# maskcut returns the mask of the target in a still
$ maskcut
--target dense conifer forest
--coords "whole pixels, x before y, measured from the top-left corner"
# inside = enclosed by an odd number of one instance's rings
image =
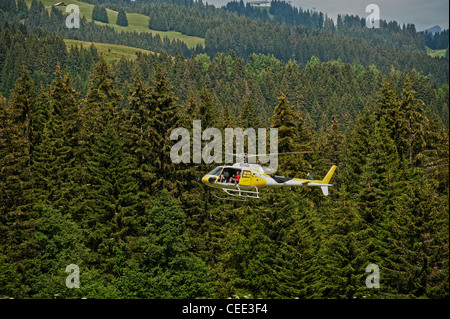
[[[251,298],[449,298],[449,141],[448,30],[434,37],[416,31],[414,26],[382,21],[380,30],[367,29],[364,18],[340,15],[336,23],[322,13],[305,11],[282,1],[273,2],[268,11],[233,1],[221,8],[191,0],[83,1],[97,6],[91,17],[100,21],[106,8],[119,12],[121,26],[132,25],[128,12],[149,15],[149,29],[163,31],[170,30],[205,38],[205,45],[190,48],[181,40],[170,40],[151,33],[121,32],[82,17],[79,30],[65,27],[66,13],[55,7],[46,9],[39,1],[7,0],[0,6],[0,297],[5,298]],[[311,152],[280,157],[277,175],[322,178],[333,164],[337,166],[328,198],[312,187],[261,189],[261,199],[238,201],[223,200],[196,180],[219,164],[172,163],[170,131],[181,126],[192,132],[193,120],[201,120],[202,128],[266,127],[278,129],[278,152],[307,151]],[[95,46],[67,46],[64,39],[121,44],[153,51],[110,64]],[[78,265],[82,282],[77,290],[66,288],[67,265]],[[381,279],[378,289],[366,287],[367,265],[378,265]],[[447,50],[447,57],[428,57],[426,47]]]

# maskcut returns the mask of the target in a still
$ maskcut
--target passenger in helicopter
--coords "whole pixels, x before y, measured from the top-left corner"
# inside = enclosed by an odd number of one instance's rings
[[[235,175],[234,173],[229,179],[228,182],[231,183],[234,181]]]
[[[240,170],[236,170],[232,176],[230,177],[229,182],[230,183],[234,183],[234,185],[238,184],[240,179]]]
[[[230,172],[229,173],[228,169],[224,169],[222,173],[219,181],[225,183],[229,180]]]
[[[234,180],[234,184],[237,185],[235,184],[239,184],[240,178],[240,171],[237,171],[236,176]]]

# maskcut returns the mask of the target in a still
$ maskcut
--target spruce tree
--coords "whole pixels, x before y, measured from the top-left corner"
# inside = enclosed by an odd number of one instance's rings
[[[203,85],[201,90],[199,94],[200,102],[198,106],[198,119],[202,121],[202,127],[214,127],[216,122],[215,118],[213,114],[213,110],[214,106],[213,97],[210,91],[210,90],[207,89],[206,85]]]
[[[358,204],[351,200],[346,186],[342,185],[339,189],[334,190],[336,199],[324,206],[321,212],[321,223],[324,232],[320,246],[317,252],[316,263],[312,267],[316,280],[308,283],[307,287],[314,288],[311,292],[315,298],[338,298],[343,299],[376,297],[378,292],[376,289],[368,290],[365,281],[368,274],[364,271],[369,264],[379,264],[379,257],[376,252],[375,232],[360,214]]]
[[[416,157],[416,166],[421,168],[425,176],[427,176],[430,182],[435,181],[439,183],[439,187],[438,190],[440,194],[447,194],[449,185],[449,137],[443,124],[434,114],[428,114],[425,116],[429,119],[424,124],[425,139],[426,145]]]
[[[117,193],[120,182],[115,180],[122,177],[114,177],[115,168],[110,166],[114,156],[121,158],[123,152],[117,129],[122,126],[121,119],[118,114],[118,105],[123,98],[117,89],[115,76],[101,55],[92,75],[86,100],[80,109],[80,126],[78,146],[75,151],[77,159],[73,177],[76,182],[73,199],[70,206],[72,215],[76,221],[82,223],[84,229],[90,235],[82,234],[86,244],[93,252],[90,258],[90,263],[98,263],[102,260],[105,262],[101,265],[111,272],[111,253],[108,241],[104,239],[102,232],[107,233],[109,237],[115,231],[116,223],[115,214],[119,215],[121,211],[120,204],[121,193]],[[130,164],[125,161],[124,163],[115,163],[118,170]],[[95,231],[90,232],[96,223],[100,223],[103,227]]]
[[[117,88],[117,82],[115,74],[111,70],[102,54],[91,75],[90,84],[86,99],[86,105],[83,111],[83,116],[87,116],[89,123],[85,123],[89,125],[88,130],[93,129],[89,135],[93,138],[92,133],[101,131],[105,123],[110,123],[117,120],[117,107],[123,98],[118,89]]]
[[[375,127],[371,137],[368,142],[368,148],[367,161],[361,169],[361,174],[359,178],[359,200],[363,209],[362,213],[366,220],[373,222],[380,227],[383,227],[383,223],[388,216],[385,213],[393,202],[395,195],[394,191],[402,181],[400,176],[403,168],[403,163],[399,157],[395,143],[389,136],[389,130],[385,121],[381,120],[379,123],[375,123]]]
[[[143,253],[141,263],[146,280],[146,297],[157,298],[200,298],[209,296],[208,269],[202,260],[190,251],[190,245],[186,230],[186,215],[177,202],[166,190],[162,190],[148,211],[148,222],[145,228],[144,235],[140,241],[140,245]]]
[[[209,250],[210,245],[201,234],[209,233],[209,226],[211,222],[211,214],[208,215],[210,193],[202,183],[198,182],[198,178],[201,177],[202,173],[208,171],[204,164],[190,163],[186,164],[180,162],[176,167],[178,175],[177,175],[183,186],[183,192],[180,198],[182,206],[188,217],[187,222],[188,229],[187,230],[191,239],[191,243],[195,251],[202,251],[205,255]],[[200,119],[199,109],[200,105],[192,90],[190,91],[188,101],[180,123],[180,127],[184,127],[188,130],[191,137],[193,136],[193,121]],[[191,139],[189,148],[193,149],[193,140]],[[202,120],[202,128],[204,126]]]
[[[311,146],[312,136],[301,115],[300,111],[295,112],[283,92],[278,99],[279,101],[270,120],[271,122],[271,128],[278,128],[278,152],[283,153],[307,151],[311,151]],[[304,154],[292,154],[292,155],[279,156],[279,171],[287,176],[296,176],[300,172],[306,174],[312,167]]]
[[[22,275],[19,273],[15,264],[9,262],[4,254],[0,253],[0,296],[3,298],[24,298],[26,295],[25,287],[22,283],[23,279]]]
[[[153,111],[151,103],[151,89],[144,83],[138,66],[136,66],[133,85],[129,92],[128,97],[129,106],[123,113],[125,117],[124,122],[124,144],[129,153],[133,155],[136,159],[138,167],[136,175],[139,181],[139,188],[144,192],[150,194],[151,185],[155,178],[155,174],[152,168],[152,160],[154,155],[153,150],[152,138],[153,130],[151,124],[151,120],[153,116]]]
[[[126,27],[128,26],[128,22],[126,14],[122,7],[120,8],[118,12],[117,23],[117,25]]]
[[[367,162],[367,155],[369,151],[367,147],[370,138],[373,131],[373,126],[375,122],[375,117],[370,110],[366,108],[363,114],[357,117],[356,120],[355,126],[352,131],[349,132],[344,145],[342,156],[342,164],[340,167],[342,183],[347,185],[352,194],[358,194],[361,190],[362,187],[359,183],[363,168]]]
[[[8,105],[0,108],[1,125],[0,130],[0,165],[0,225],[1,237],[0,246],[8,261],[15,263],[19,272],[23,274],[25,270],[29,265],[29,258],[34,247],[33,235],[38,219],[36,212],[33,208],[33,196],[31,166],[32,144],[31,140],[33,117],[36,95],[33,83],[26,68],[22,65],[22,73],[16,84]]]
[[[255,107],[253,102],[249,94],[246,94],[244,98],[242,109],[240,114],[240,118],[241,126],[243,129],[250,128],[254,128],[256,131],[259,126],[258,120],[257,120],[255,112]]]
[[[55,298],[55,294],[59,298],[65,298],[78,297],[75,289],[67,289],[66,282],[67,274],[65,270],[68,265],[75,264],[84,272],[86,270],[82,258],[87,252],[85,247],[81,243],[81,233],[78,227],[68,214],[56,209],[47,206],[39,209],[41,219],[35,233],[36,242],[40,249],[36,249],[33,256],[32,265],[28,270],[26,276],[27,284],[30,288],[29,295],[35,298],[45,298],[50,299]]]
[[[387,297],[403,297],[410,298],[425,297],[448,296],[448,214],[444,213],[448,210],[448,200],[441,196],[436,196],[436,186],[431,184],[415,169],[405,170],[405,177],[406,181],[403,186],[398,188],[398,195],[390,210],[388,219],[384,225],[389,235],[386,239],[383,251],[384,255],[380,262],[383,279],[383,294]]]
[[[98,5],[96,4],[93,9],[92,15],[92,19],[95,20],[105,23],[109,23],[109,21],[106,9],[104,6]]]
[[[28,17],[28,7],[25,1],[26,0],[18,0],[17,5],[17,15],[19,19],[24,19]]]
[[[0,4],[0,11],[7,12],[11,12],[9,13],[15,14],[17,9],[15,0],[3,0]]]
[[[143,213],[140,209],[138,185],[133,173],[136,169],[136,160],[125,152],[117,130],[112,123],[108,123],[91,146],[91,154],[87,156],[88,187],[84,190],[81,206],[77,214],[81,214],[83,233],[86,245],[91,251],[91,262],[99,263],[101,269],[107,272],[112,272],[114,259],[113,248],[115,243],[121,244],[139,235],[142,224]]]
[[[341,163],[342,150],[343,150],[345,142],[344,135],[341,131],[339,123],[335,115],[333,115],[331,124],[318,140],[314,156],[316,158],[314,168],[315,174],[320,174],[324,175],[332,165],[336,165],[339,167]]]
[[[58,63],[55,75],[56,78],[46,93],[42,98],[41,112],[47,112],[45,121],[42,131],[42,140],[35,148],[33,156],[33,171],[36,194],[36,196],[40,196],[40,202],[51,205],[56,208],[65,207],[66,209],[72,197],[72,193],[74,185],[75,163],[77,160],[77,151],[79,136],[79,118],[78,109],[79,105],[74,96],[74,91],[71,87],[70,80],[67,73],[64,77]]]
[[[172,87],[169,83],[162,69],[159,66],[155,78],[155,84],[152,89],[151,96],[151,106],[152,110],[151,117],[151,123],[152,131],[151,136],[152,140],[153,164],[154,173],[156,178],[153,184],[153,190],[165,188],[171,191],[178,191],[178,186],[179,182],[177,177],[177,170],[175,169],[170,156],[170,150],[173,144],[170,138],[170,134],[173,129],[177,128],[180,123],[181,113],[181,107],[176,104],[177,99],[173,94]]]
[[[415,97],[415,92],[413,89],[413,83],[409,76],[406,74],[405,87],[400,98],[401,98],[401,105],[400,105],[403,119],[404,127],[399,127],[399,131],[401,132],[400,139],[398,143],[403,156],[407,159],[410,164],[412,164],[426,144],[425,139],[424,123],[425,119],[423,115],[423,111],[422,107],[424,103],[423,101]]]

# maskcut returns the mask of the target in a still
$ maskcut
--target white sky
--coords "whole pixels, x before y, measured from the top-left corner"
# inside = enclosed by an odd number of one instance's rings
[[[401,24],[405,23],[414,23],[418,31],[420,31],[438,25],[443,29],[449,29],[449,0],[356,0],[291,0],[294,6],[306,9],[315,9],[326,14],[336,22],[336,18],[338,14],[353,14],[364,18],[371,14],[365,12],[366,6],[370,4],[377,4],[380,10],[380,19],[389,21],[394,20]],[[202,0],[219,7],[232,0]]]

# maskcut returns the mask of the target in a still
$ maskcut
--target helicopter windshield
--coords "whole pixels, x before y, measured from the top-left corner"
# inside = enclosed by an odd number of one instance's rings
[[[212,175],[219,176],[220,173],[223,167],[220,166],[220,167],[215,168],[215,169],[208,173],[208,175]]]

